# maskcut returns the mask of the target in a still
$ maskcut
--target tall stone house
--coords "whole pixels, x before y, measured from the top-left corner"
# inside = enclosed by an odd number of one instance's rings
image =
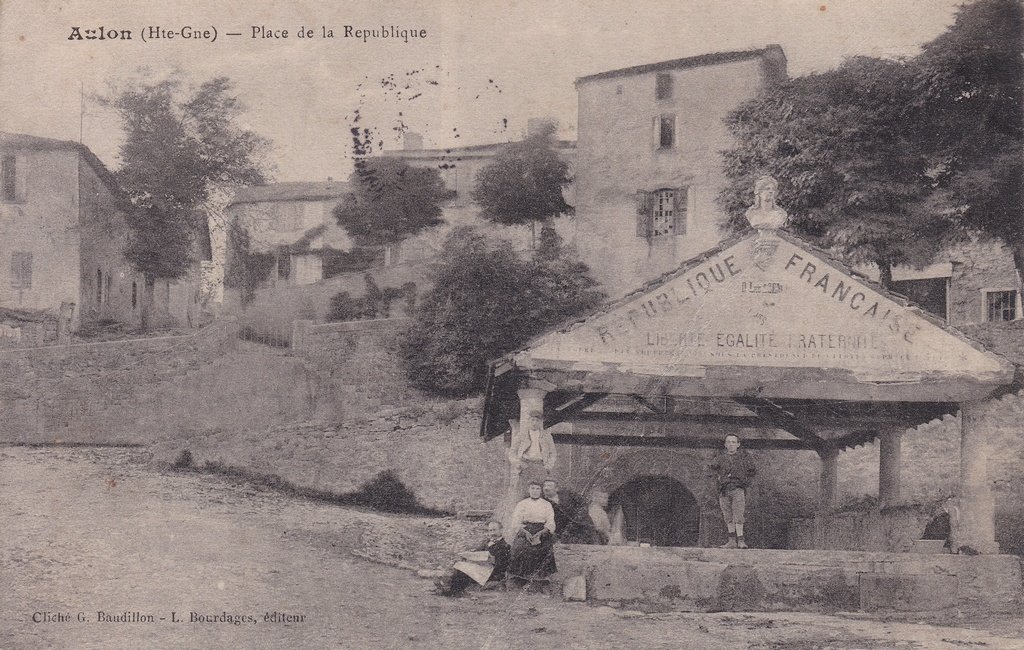
[[[63,304],[72,330],[96,321],[111,320],[133,325],[138,322],[143,281],[122,256],[128,231],[115,206],[116,184],[108,168],[86,147],[78,143],[22,134],[0,133],[0,302],[6,324],[4,331],[9,343],[39,344],[55,337],[55,323]]]

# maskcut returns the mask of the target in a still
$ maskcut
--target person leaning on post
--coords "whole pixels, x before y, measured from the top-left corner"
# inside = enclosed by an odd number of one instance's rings
[[[719,453],[709,465],[710,471],[714,474],[719,497],[719,503],[728,530],[729,541],[720,548],[748,548],[744,536],[744,528],[746,501],[746,493],[756,472],[755,464],[746,450],[740,449],[740,438],[734,434],[728,434],[724,441],[724,451]]]

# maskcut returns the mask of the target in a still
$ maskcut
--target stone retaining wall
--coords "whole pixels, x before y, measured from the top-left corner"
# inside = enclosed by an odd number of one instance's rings
[[[115,341],[0,350],[0,409],[5,415],[0,421],[0,443],[132,443],[148,441],[148,432],[138,424],[160,397],[154,390],[171,378],[184,375],[230,349],[237,340],[236,325],[230,321],[221,321],[190,335],[144,338]]]

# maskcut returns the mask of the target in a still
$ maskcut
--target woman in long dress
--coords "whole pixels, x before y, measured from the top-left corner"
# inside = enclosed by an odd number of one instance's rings
[[[543,484],[532,481],[529,485],[529,496],[518,503],[513,510],[511,523],[514,536],[511,552],[509,575],[520,580],[534,580],[543,579],[556,571],[553,549],[554,535],[556,530],[554,512],[551,503],[541,498]]]

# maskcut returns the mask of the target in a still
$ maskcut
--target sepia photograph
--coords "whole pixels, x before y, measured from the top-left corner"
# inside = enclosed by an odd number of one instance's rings
[[[391,0],[178,0],[0,0],[0,649],[624,649],[743,650],[1024,649],[1024,4],[1019,0]]]

